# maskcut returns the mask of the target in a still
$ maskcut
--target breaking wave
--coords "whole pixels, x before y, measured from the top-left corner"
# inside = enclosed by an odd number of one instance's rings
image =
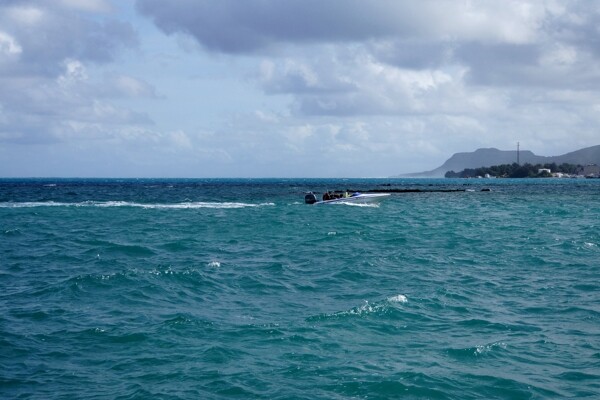
[[[376,316],[378,315],[383,316],[394,312],[398,307],[398,305],[407,303],[408,299],[405,295],[400,294],[386,298],[386,300],[382,300],[371,303],[365,300],[363,304],[352,308],[348,310],[325,314],[321,314],[309,317],[308,320],[311,321],[343,318],[350,317],[364,317],[373,315]]]
[[[8,202],[0,203],[0,208],[25,208],[48,207],[97,207],[101,208],[116,207],[128,207],[150,209],[199,209],[203,208],[222,209],[234,209],[255,207],[274,206],[274,203],[257,203],[259,204],[236,202],[191,202],[173,203],[169,204],[165,203],[142,203],[122,201],[89,201],[76,203],[62,202],[47,201],[43,202]]]

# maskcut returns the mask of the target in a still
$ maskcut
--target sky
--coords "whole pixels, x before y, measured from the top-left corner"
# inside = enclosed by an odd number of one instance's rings
[[[600,144],[600,1],[423,0],[415,1],[381,0],[0,0],[0,177],[382,177],[434,169],[455,153],[491,147],[507,150],[530,150],[539,155],[552,156]]]

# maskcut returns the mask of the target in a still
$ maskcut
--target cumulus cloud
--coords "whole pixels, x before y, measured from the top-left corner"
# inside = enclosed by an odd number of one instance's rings
[[[111,4],[104,0],[58,0],[64,7],[73,9],[83,11],[98,13],[106,13],[112,11],[113,9]]]
[[[63,73],[53,80],[38,77],[17,79],[0,79],[4,87],[11,89],[0,95],[3,104],[4,118],[0,123],[0,131],[12,130],[10,135],[5,134],[2,140],[17,143],[43,143],[72,140],[88,139],[101,136],[102,132],[111,135],[119,131],[119,126],[146,125],[153,123],[146,114],[117,107],[100,98],[111,89],[110,85],[91,82],[85,67],[80,61],[69,59],[63,63]],[[113,93],[120,91],[117,80]]]
[[[548,152],[570,143],[566,132],[573,129],[562,122],[575,121],[582,144],[594,129],[592,114],[596,102],[588,102],[590,93],[600,90],[600,7],[585,1],[506,1],[450,2],[439,0],[412,2],[355,0],[309,1],[250,0],[241,3],[233,0],[184,1],[169,5],[159,0],[137,0],[137,9],[166,33],[191,36],[208,52],[260,57],[256,82],[267,95],[291,95],[291,113],[298,118],[345,118],[361,127],[362,135],[351,135],[348,127],[335,137],[348,143],[346,150],[356,148],[360,139],[364,148],[378,136],[370,123],[359,125],[370,116],[384,116],[397,130],[396,139],[414,143],[427,140],[443,149],[444,132],[457,139],[457,151],[464,141],[499,146],[517,142],[519,135],[526,135]],[[401,118],[420,118],[424,127],[419,137],[403,129]],[[553,146],[543,141],[547,131],[563,132],[562,144]],[[531,125],[527,113],[547,114],[550,122]],[[297,138],[311,137],[305,129],[296,129]],[[289,146],[300,148],[297,140]],[[560,121],[551,115],[563,116]],[[323,132],[321,139],[331,135]]]
[[[61,72],[61,64],[65,59],[70,58],[97,63],[104,63],[113,60],[117,51],[122,48],[135,46],[137,42],[136,34],[128,23],[112,19],[98,19],[86,18],[72,9],[73,4],[95,4],[80,2],[52,3],[41,1],[29,1],[25,2],[12,2],[0,5],[0,25],[3,34],[0,38],[1,48],[6,48],[19,49],[19,56],[14,58],[11,63],[4,63],[3,72],[13,74],[36,74],[50,76],[55,76]],[[67,3],[71,6],[63,5]]]
[[[17,55],[22,53],[22,48],[17,42],[14,37],[4,32],[0,32],[0,51],[3,55],[3,60],[7,57],[13,57]]]
[[[129,24],[110,17],[111,5],[103,0],[82,1],[78,0],[63,0],[51,3],[44,1],[29,0],[21,2],[11,1],[0,3],[0,104],[3,116],[0,120],[0,141],[20,144],[50,143],[94,137],[100,130],[107,131],[118,125],[147,124],[151,122],[147,115],[116,107],[104,100],[108,97],[154,96],[152,86],[130,76],[122,75],[100,78],[90,77],[89,66],[101,65],[114,60],[120,50],[136,46],[137,36]],[[97,18],[91,18],[79,12],[96,13]]]
[[[517,141],[541,154],[552,155],[597,143],[600,85],[600,6],[585,0],[565,2],[554,0],[461,1],[429,0],[408,3],[394,0],[178,0],[139,0],[125,5],[113,0],[41,0],[4,0],[0,5],[0,139],[0,143],[39,144],[98,145],[108,154],[113,146],[128,150],[131,159],[146,166],[179,162],[208,168],[223,168],[215,175],[272,175],[275,164],[282,175],[382,175],[434,168],[453,152],[483,147],[512,148]],[[124,63],[119,57],[123,51],[136,51],[147,63],[130,56]],[[357,156],[366,161],[359,166],[352,162]],[[137,15],[126,9],[134,4]],[[153,26],[139,21],[152,20]]]
[[[598,53],[600,38],[599,26],[600,12],[587,2],[570,2],[568,7],[560,2],[510,1],[449,2],[440,0],[428,0],[416,3],[395,1],[335,0],[323,3],[315,0],[270,1],[250,0],[241,3],[233,0],[205,1],[185,1],[169,4],[159,0],[137,0],[137,8],[141,13],[153,19],[157,26],[169,34],[178,33],[190,35],[208,50],[232,54],[300,54],[298,47],[325,45],[362,46],[377,60],[404,69],[441,69],[458,64],[469,70],[468,79],[474,84],[504,84],[515,78],[518,82],[544,80],[544,70],[549,66],[561,66],[564,75],[585,67],[592,53]],[[318,88],[332,79],[319,79],[326,70],[297,60],[288,60],[285,65],[287,82],[270,80],[265,89],[275,91],[295,87],[299,90]],[[558,78],[555,70],[547,79]]]

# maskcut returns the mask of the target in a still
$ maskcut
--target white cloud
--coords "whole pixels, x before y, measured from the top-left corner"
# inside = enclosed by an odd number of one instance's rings
[[[113,9],[110,3],[106,1],[102,0],[60,0],[60,2],[64,7],[82,11],[97,13],[105,13],[109,12]]]
[[[193,147],[192,143],[189,137],[185,132],[181,131],[174,131],[176,132],[171,132],[170,135],[169,134],[172,144],[178,148],[183,148],[192,149]]]
[[[44,11],[40,8],[33,6],[29,6],[26,4],[23,6],[9,6],[5,9],[4,13],[6,14],[8,20],[12,21],[11,25],[14,24],[18,26],[24,26],[31,29],[40,24],[43,20],[45,16]]]
[[[81,81],[85,81],[89,78],[86,70],[84,66],[80,61],[72,59],[68,59],[64,61],[65,68],[65,72],[58,77],[57,81],[60,86],[66,86],[76,84]]]
[[[566,67],[574,65],[578,60],[578,53],[577,49],[573,46],[568,45],[561,43],[555,43],[546,52],[541,55],[540,60],[540,66],[545,67],[553,68],[554,67]]]
[[[382,176],[434,168],[455,152],[484,147],[513,148],[517,141],[539,154],[552,155],[597,143],[600,87],[600,7],[587,1],[463,1],[427,0],[416,2],[389,0],[275,0],[135,1],[136,15],[131,8],[134,3],[111,0],[19,0],[0,3],[0,150],[4,155],[19,148],[49,148],[75,162],[79,157],[68,152],[78,150],[95,159],[94,167],[101,168],[108,159],[134,174],[182,173],[209,176]]]
[[[117,75],[109,78],[109,82],[114,86],[117,92],[122,94],[128,97],[154,97],[156,96],[154,88],[148,83],[134,77],[125,75]]]
[[[18,63],[13,63],[12,68],[4,71],[13,75],[42,74],[51,77],[57,76],[62,71],[62,63],[67,59],[76,59],[84,62],[105,63],[111,61],[121,49],[135,47],[137,38],[130,24],[107,16],[92,18],[83,15],[71,7],[59,7],[53,2],[30,0],[26,2],[8,2],[8,4],[0,4],[0,24],[3,34],[0,40],[0,47],[19,52]],[[81,5],[87,4],[93,6],[94,2],[76,2]]]
[[[13,57],[18,55],[22,53],[22,48],[14,38],[10,35],[6,33],[0,31],[0,54],[2,54],[6,57]]]
[[[5,143],[47,143],[93,137],[93,132],[106,131],[116,124],[146,124],[150,121],[144,114],[115,106],[103,100],[110,86],[91,76],[90,68],[112,59],[119,49],[134,45],[135,35],[129,24],[102,18],[92,20],[74,11],[107,12],[108,3],[104,1],[63,1],[52,6],[49,2],[32,0],[27,2],[10,2],[0,5],[0,67],[0,106],[4,112],[0,123],[1,141]],[[111,86],[130,95],[143,95],[152,88],[131,77],[122,79]],[[84,128],[89,130],[89,134],[80,134]]]
[[[462,2],[450,3],[455,6],[441,12],[438,19],[442,23],[436,26],[443,32],[455,32],[455,39],[459,40],[486,41],[515,44],[522,44],[531,43],[538,39],[540,25],[543,21],[546,12],[543,4],[513,0],[500,2],[494,1]],[[455,17],[448,18],[449,14]]]

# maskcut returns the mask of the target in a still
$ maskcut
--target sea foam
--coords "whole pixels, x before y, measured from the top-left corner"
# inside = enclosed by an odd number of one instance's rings
[[[103,202],[95,201],[90,201],[74,203],[47,201],[45,202],[8,202],[0,203],[0,208],[23,208],[46,207],[97,207],[101,208],[120,207],[128,207],[150,209],[199,209],[203,208],[222,209],[234,209],[256,207],[274,206],[274,203],[259,203],[255,204],[251,203],[233,202],[194,202],[174,203],[170,204],[166,203],[143,203],[120,201],[107,201]]]
[[[390,297],[387,300],[392,303],[406,303],[408,300],[406,296],[401,294],[398,294],[398,295]]]

